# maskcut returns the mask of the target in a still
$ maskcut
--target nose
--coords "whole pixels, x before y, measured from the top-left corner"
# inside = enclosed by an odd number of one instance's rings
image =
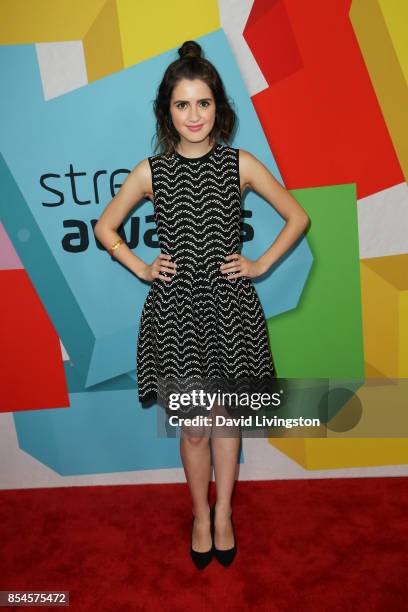
[[[200,119],[199,112],[197,108],[191,107],[190,115],[189,120],[194,123],[198,122]]]

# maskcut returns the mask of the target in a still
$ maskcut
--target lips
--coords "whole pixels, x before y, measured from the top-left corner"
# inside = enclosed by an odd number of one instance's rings
[[[190,131],[194,131],[195,132],[200,130],[203,126],[204,125],[201,125],[197,126],[187,126]]]

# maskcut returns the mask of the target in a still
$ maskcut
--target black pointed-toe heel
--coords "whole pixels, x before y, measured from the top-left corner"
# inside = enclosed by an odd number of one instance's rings
[[[214,552],[213,548],[213,540],[211,547],[208,551],[203,552],[195,551],[191,544],[190,551],[191,557],[197,569],[203,569],[209,564],[213,557]],[[194,516],[193,518],[193,526],[194,524]]]
[[[215,547],[215,504],[211,508],[210,518],[211,516],[211,528],[213,544],[213,554],[221,564],[225,567],[229,566],[232,562],[236,554],[237,548],[235,534],[234,535],[234,545],[232,548],[224,550],[220,550]],[[232,524],[232,517],[231,522]]]

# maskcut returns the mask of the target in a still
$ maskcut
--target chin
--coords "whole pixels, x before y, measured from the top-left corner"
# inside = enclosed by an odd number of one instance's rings
[[[182,135],[188,140],[192,142],[200,142],[208,138],[210,131],[200,130],[202,131],[194,133],[187,130],[187,132]]]

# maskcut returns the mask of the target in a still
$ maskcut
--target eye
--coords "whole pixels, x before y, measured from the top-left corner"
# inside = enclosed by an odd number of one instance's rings
[[[204,100],[200,102],[200,105],[205,108],[209,108],[207,107],[210,106],[210,102],[208,100]],[[185,107],[187,103],[185,102],[181,102],[176,104],[176,108],[179,109],[183,110]]]

